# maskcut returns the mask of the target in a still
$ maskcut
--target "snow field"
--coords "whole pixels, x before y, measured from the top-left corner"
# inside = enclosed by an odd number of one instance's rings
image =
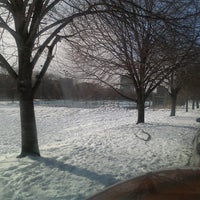
[[[199,116],[199,110],[191,111],[187,113],[182,109],[178,110],[176,117],[169,117],[169,110],[158,110],[154,111],[150,109],[146,109],[146,124],[135,125],[137,115],[136,110],[132,110],[110,107],[103,107],[92,109],[40,106],[36,104],[36,113],[39,141],[42,158],[31,158],[17,159],[16,157],[20,152],[20,132],[19,109],[17,104],[0,104],[0,115],[1,119],[0,132],[1,141],[0,150],[1,154],[0,159],[0,199],[8,200],[83,200],[110,185],[142,174],[147,172],[170,168],[186,167],[192,151],[192,141],[198,128],[198,124],[195,119]],[[146,142],[147,136],[146,132],[151,135],[151,140]]]

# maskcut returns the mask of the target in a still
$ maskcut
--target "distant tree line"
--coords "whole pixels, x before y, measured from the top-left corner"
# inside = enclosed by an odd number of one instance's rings
[[[48,74],[44,76],[44,77],[35,95],[36,99],[50,100],[57,99],[82,100],[121,100],[126,99],[109,87],[102,86],[96,83],[86,82],[82,82],[78,83],[75,79],[69,78],[65,78],[55,77]],[[198,68],[193,67],[193,71],[190,66],[190,73],[188,70],[184,77],[182,73],[181,79],[178,85],[177,100],[177,105],[186,105],[186,109],[188,109],[187,106],[189,99],[193,102],[192,108],[194,109],[195,105],[198,109],[199,105],[200,96],[199,87],[200,82]],[[18,100],[19,98],[16,85],[12,79],[10,79],[9,75],[4,74],[0,74],[0,100]],[[166,86],[159,86],[156,90],[156,92],[151,94],[148,100],[152,101],[152,107],[165,107],[171,104],[171,100],[170,99],[171,95]],[[131,87],[127,83],[119,88],[129,96],[132,92]],[[123,76],[122,77],[121,81],[124,81]]]
[[[35,95],[36,100],[37,99],[45,99],[49,100],[54,99],[59,99],[82,100],[106,100],[113,99],[111,100],[120,99],[123,98],[110,88],[101,86],[101,85],[93,83],[86,82],[82,82],[78,83],[77,81],[70,78],[60,78],[52,77],[48,75],[46,75],[41,82],[41,83]],[[19,98],[16,85],[12,79],[10,79],[9,75],[4,74],[0,74],[0,100],[18,100]]]

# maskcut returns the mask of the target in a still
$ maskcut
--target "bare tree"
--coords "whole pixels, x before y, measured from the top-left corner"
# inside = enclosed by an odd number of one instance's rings
[[[132,2],[133,1],[115,1],[116,9],[120,12],[111,12],[106,15],[99,15],[88,20],[83,19],[73,27],[73,31],[80,30],[79,37],[71,42],[73,50],[73,54],[79,54],[79,59],[75,58],[75,62],[82,71],[91,77],[102,82],[111,87],[118,93],[124,97],[137,103],[138,113],[137,123],[143,123],[145,119],[145,102],[151,93],[159,85],[176,69],[181,66],[180,64],[190,50],[192,45],[192,41],[187,40],[185,35],[191,28],[187,23],[181,24],[182,22],[195,21],[196,16],[188,12],[189,5],[191,9],[191,4],[185,3],[175,3],[171,1],[160,3],[160,1],[141,0]],[[170,32],[177,32],[172,37],[180,37],[184,43],[181,47],[181,54],[165,53],[170,50],[171,42],[171,36]],[[119,81],[122,76],[127,79],[126,86],[131,85],[132,89],[132,93],[125,93],[121,88],[122,82]],[[172,63],[168,60],[176,56],[176,63]],[[192,4],[195,10],[197,4]],[[91,25],[90,21],[94,22]]]
[[[33,101],[34,95],[55,54],[55,48],[57,44],[62,38],[64,34],[63,29],[65,27],[65,37],[71,37],[66,32],[67,31],[66,27],[78,17],[96,13],[102,10],[102,4],[98,1],[86,1],[79,0],[75,1],[63,0],[0,0],[0,44],[1,42],[0,63],[1,67],[7,70],[10,76],[14,79],[18,89],[20,104],[21,127],[22,139],[22,147],[20,157],[23,157],[29,155],[39,156],[40,155],[38,143],[34,107]],[[37,64],[41,66],[39,74],[35,79],[32,78],[33,72],[37,68]]]
[[[171,37],[171,45],[168,46],[171,48],[167,49],[165,47],[165,53],[170,56],[169,57],[169,63],[172,65],[176,66],[178,65],[169,75],[164,81],[163,86],[167,89],[169,94],[171,98],[171,111],[170,116],[175,116],[176,112],[176,110],[177,98],[179,93],[186,83],[189,77],[190,72],[195,64],[196,63],[197,65],[199,58],[199,52],[197,47],[198,33],[193,32],[196,34],[192,35],[189,35],[190,33],[187,34],[187,38],[179,36],[179,35],[175,37]],[[186,42],[192,45],[188,46],[190,47],[185,47]],[[188,30],[190,31],[196,28],[194,25],[193,29],[191,28]],[[180,54],[182,59],[179,59]],[[192,36],[192,38],[189,37]]]
[[[192,90],[195,94],[196,93],[194,100],[196,100],[197,95],[197,91],[194,92],[194,90],[198,89],[196,87],[197,80],[199,76],[197,72],[199,71],[197,69],[195,74],[193,71],[194,71],[194,65],[200,64],[198,63],[199,57],[199,53],[200,52],[196,51],[191,54],[187,54],[189,55],[180,63],[179,64],[183,66],[176,69],[170,74],[168,78],[166,78],[163,85],[166,87],[171,98],[171,111],[170,116],[175,116],[176,114],[176,107],[178,95],[180,91],[189,86],[190,86],[190,95]]]
[[[171,99],[171,109],[170,116],[175,116],[176,114],[176,108],[178,95],[180,91],[183,86],[184,82],[184,78],[186,74],[186,70],[178,69],[179,70],[174,70],[169,76],[165,82],[166,85],[165,86],[167,85],[167,89]]]
[[[199,91],[200,79],[199,57],[198,53],[197,56],[198,58],[191,61],[190,65],[186,70],[186,76],[184,77],[182,90],[185,97],[186,105],[186,111],[187,113],[189,108],[188,101],[191,100],[192,100],[193,104],[192,107],[194,110],[195,104],[195,100],[197,109],[199,107],[198,103],[199,104],[200,95]],[[199,52],[199,48],[197,48],[197,53]]]

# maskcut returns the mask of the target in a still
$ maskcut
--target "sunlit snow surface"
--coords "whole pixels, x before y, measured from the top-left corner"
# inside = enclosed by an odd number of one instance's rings
[[[192,141],[198,129],[198,124],[195,119],[199,116],[199,110],[186,112],[182,109],[177,110],[177,117],[169,117],[169,110],[163,109],[158,110],[146,109],[146,124],[135,125],[137,115],[136,110],[125,109],[106,106],[92,109],[74,108],[46,106],[36,105],[36,111],[40,148],[42,158],[32,158],[17,159],[16,157],[20,152],[20,130],[19,111],[18,104],[6,103],[1,102],[0,105],[0,145],[0,199],[7,200],[83,200],[110,185],[142,174],[146,172],[154,171],[169,168],[175,168],[187,166],[192,150]],[[151,141],[144,141],[147,137],[146,132],[152,136]]]

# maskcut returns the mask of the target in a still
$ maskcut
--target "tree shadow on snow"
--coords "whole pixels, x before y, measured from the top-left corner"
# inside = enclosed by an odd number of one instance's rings
[[[99,174],[90,170],[79,167],[69,164],[64,163],[53,158],[48,158],[42,157],[38,158],[34,157],[31,157],[31,159],[39,161],[40,163],[44,163],[46,166],[52,169],[56,168],[60,170],[61,171],[66,171],[75,175],[79,176],[84,177],[92,181],[94,181],[98,182],[106,187],[114,184],[120,181],[116,179],[111,175],[109,174]]]
[[[167,124],[162,124],[158,122],[159,123],[145,123],[145,125],[148,125],[150,127],[164,127],[169,128],[167,127],[171,128],[169,127],[176,128],[184,128],[194,130],[194,131],[198,129],[198,128],[190,126],[180,125],[175,125],[169,124],[165,123]]]

